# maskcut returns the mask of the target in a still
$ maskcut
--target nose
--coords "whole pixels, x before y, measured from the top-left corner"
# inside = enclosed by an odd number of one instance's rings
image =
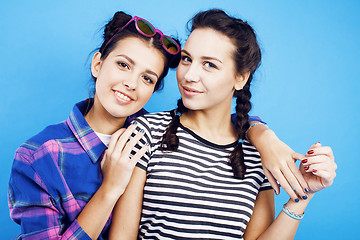
[[[200,71],[199,70],[196,66],[196,64],[192,63],[187,69],[187,70],[184,77],[187,82],[198,82],[200,79],[200,74],[199,76]]]
[[[129,90],[135,90],[137,86],[137,77],[133,76],[129,76],[126,78],[127,79],[123,81],[123,85]]]

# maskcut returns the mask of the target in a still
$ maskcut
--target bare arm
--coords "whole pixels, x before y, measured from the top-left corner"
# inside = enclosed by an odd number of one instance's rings
[[[113,214],[112,225],[111,223],[109,238],[110,240],[115,239],[137,239],[138,232],[140,219],[141,215],[143,195],[143,191],[146,179],[146,171],[138,167],[135,167],[134,171],[129,184],[126,189],[125,193],[121,196],[115,207]]]
[[[285,240],[294,238],[299,225],[300,221],[289,216],[282,210],[275,220],[270,225],[269,222],[273,217],[271,209],[274,209],[273,202],[270,191],[266,191],[264,192],[260,192],[255,203],[254,212],[249,223],[244,236],[246,240],[264,240],[262,239],[271,240]],[[291,200],[286,203],[286,206],[293,212],[297,214],[303,214],[307,206],[314,195],[314,193],[323,189],[331,185],[336,175],[335,171],[337,167],[334,161],[333,153],[329,147],[321,147],[321,144],[317,143],[311,147],[306,156],[306,162],[301,164],[300,168],[301,172],[308,184],[310,191],[306,200],[302,200],[297,203]]]
[[[280,189],[276,181],[277,180],[282,187],[289,195],[294,200],[299,199],[306,195],[308,188],[307,184],[296,165],[295,153],[292,149],[279,139],[274,132],[265,125],[259,124],[250,128],[247,134],[249,139],[259,152],[261,156],[264,172],[274,190],[275,190],[278,195],[280,193]],[[250,122],[251,125],[257,122]]]
[[[130,180],[130,178],[136,163],[145,152],[148,149],[146,145],[136,154],[131,158],[129,158],[130,151],[144,134],[142,133],[137,133],[135,137],[128,141],[136,126],[132,125],[127,130],[121,129],[113,134],[108,148],[105,153],[102,163],[102,169],[104,180],[102,184],[98,190],[87,204],[79,215],[77,221],[87,234],[93,239],[97,239],[104,227],[115,205],[119,198],[124,192],[126,187]]]

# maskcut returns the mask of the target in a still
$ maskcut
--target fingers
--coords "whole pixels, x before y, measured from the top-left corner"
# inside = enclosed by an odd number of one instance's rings
[[[292,199],[297,202],[299,201],[298,197],[287,180],[284,176],[282,172],[279,170],[275,170],[277,171],[273,171],[272,174],[277,180],[281,186],[287,193],[290,197]]]
[[[297,178],[296,178],[294,173],[297,172],[299,173],[296,175],[301,175],[302,178],[302,176],[299,170],[295,164],[294,165],[296,166],[289,166],[289,168],[284,170],[283,173],[283,174],[287,181],[290,186],[291,191],[296,193],[295,198],[291,197],[293,200],[297,202],[299,197],[303,199],[307,199],[306,193],[305,192],[305,188],[302,188]],[[283,187],[285,191],[289,194],[290,193],[286,190],[290,188],[285,189],[284,187]]]
[[[149,143],[145,143],[147,144],[144,144],[140,150],[130,159],[130,161],[133,167],[134,166],[135,166],[138,161],[146,152],[149,148]]]
[[[305,193],[309,191],[309,188],[307,183],[300,171],[298,167],[296,166],[295,161],[298,160],[302,160],[306,157],[305,156],[299,153],[294,152],[292,155],[292,157],[294,160],[294,164],[290,164],[290,166],[289,166],[292,172],[301,186],[301,192],[300,189],[295,189],[298,194]]]
[[[123,149],[123,154],[127,156],[129,156],[132,150],[135,146],[140,140],[141,139],[142,139],[144,135],[144,131],[142,128],[138,133],[127,142],[126,143],[125,147]]]
[[[127,142],[136,128],[136,121],[134,125],[134,123],[132,124],[118,137],[116,142],[113,148],[114,149],[110,149],[109,152],[112,150],[112,154],[114,154],[117,156],[119,156],[123,150]]]
[[[276,181],[276,180],[269,170],[265,169],[264,168],[264,173],[273,189],[274,189],[276,195],[278,195],[280,193],[280,189],[279,185]]]
[[[314,148],[310,148],[308,152],[306,153],[306,157],[311,156],[321,155],[325,155],[329,157],[330,159],[334,160],[334,156],[331,148],[327,146],[323,147],[322,147],[320,143],[318,143],[314,146],[318,146]]]
[[[119,138],[126,130],[125,128],[121,128],[112,135],[109,143],[107,152],[112,153],[117,143]]]
[[[335,171],[337,167],[335,163],[331,158],[326,155],[318,155],[314,156],[305,158],[302,162],[303,167],[306,172],[311,173],[321,178],[322,178],[322,184],[326,187],[330,186],[333,182],[334,179],[336,175]]]

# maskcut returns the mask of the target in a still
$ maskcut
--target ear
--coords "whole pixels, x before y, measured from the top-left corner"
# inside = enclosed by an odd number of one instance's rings
[[[97,78],[99,74],[101,67],[102,60],[101,59],[101,54],[100,52],[96,52],[92,59],[91,66],[91,70],[93,77]]]
[[[235,90],[241,90],[247,82],[250,74],[250,72],[245,72],[247,73],[241,74],[236,75],[235,79],[235,83],[234,86]]]

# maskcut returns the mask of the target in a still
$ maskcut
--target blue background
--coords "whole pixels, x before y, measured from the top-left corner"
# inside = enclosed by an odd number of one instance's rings
[[[360,55],[360,1],[309,1],[239,1],[235,0],[179,1],[95,1],[91,0],[77,1],[4,1],[0,1],[0,94],[1,98],[0,109],[0,154],[1,158],[0,191],[0,239],[14,238],[19,232],[19,227],[9,219],[6,193],[14,152],[21,143],[48,125],[65,120],[75,103],[89,96],[90,82],[90,52],[99,46],[103,26],[113,15],[115,11],[121,10],[146,18],[165,33],[179,36],[184,44],[187,36],[185,24],[197,11],[217,7],[248,21],[257,32],[263,53],[263,61],[252,87],[254,107],[252,113],[262,117],[282,140],[298,152],[305,153],[312,143],[319,141],[324,145],[332,146],[338,166],[337,176],[333,185],[319,194],[312,200],[300,225],[296,239],[354,239],[359,226],[360,198],[358,185],[360,178],[358,157],[360,129],[359,125]],[[179,95],[173,70],[167,78],[164,91],[153,96],[147,106],[149,112],[173,108]],[[277,213],[288,197],[283,191],[276,199]]]

